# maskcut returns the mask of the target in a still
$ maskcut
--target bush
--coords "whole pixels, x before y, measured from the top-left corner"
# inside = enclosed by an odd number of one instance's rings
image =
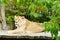
[[[60,1],[58,0],[48,0],[50,1],[46,0],[7,0],[9,1],[5,0],[6,1],[2,0],[2,3],[4,3],[6,8],[5,12],[6,10],[6,21],[9,25],[10,24],[14,23],[14,16],[17,15],[21,16],[25,16],[28,20],[36,22],[42,22],[43,23],[46,30],[47,31],[51,32],[51,34],[57,36],[58,34],[59,29],[60,31],[59,27],[60,29],[59,25],[60,27],[60,20],[59,22],[60,18]],[[0,0],[0,2],[1,2],[1,1]],[[46,22],[46,23],[45,24],[45,22]]]

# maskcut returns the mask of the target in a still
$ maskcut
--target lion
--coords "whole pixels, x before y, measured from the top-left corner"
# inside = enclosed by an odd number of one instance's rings
[[[31,21],[27,19],[23,16],[15,16],[15,20],[14,18],[15,22],[15,26],[18,27],[14,30],[11,30],[7,32],[11,34],[15,34],[26,33],[39,33],[44,31],[44,27],[43,27],[42,23],[39,23]]]

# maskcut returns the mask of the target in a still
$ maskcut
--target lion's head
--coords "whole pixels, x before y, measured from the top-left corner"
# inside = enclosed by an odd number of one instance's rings
[[[15,20],[14,18],[15,22],[15,26],[18,27],[19,27],[25,24],[26,20],[27,19],[23,16],[15,16]]]

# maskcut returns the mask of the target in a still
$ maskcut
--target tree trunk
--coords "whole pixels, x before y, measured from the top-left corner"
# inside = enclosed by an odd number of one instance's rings
[[[2,22],[1,11],[1,4],[0,6],[0,30],[2,30]]]
[[[6,20],[5,15],[5,9],[3,4],[1,4],[1,9],[2,21],[3,30],[8,30],[8,28],[6,24],[6,22],[5,18]]]

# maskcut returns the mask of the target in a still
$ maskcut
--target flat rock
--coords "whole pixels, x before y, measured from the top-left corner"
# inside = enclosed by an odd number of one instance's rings
[[[25,34],[8,34],[8,31],[4,30],[1,30],[0,33],[0,38],[30,38],[30,39],[35,38],[39,38],[48,39],[46,38],[50,39],[53,39],[50,32],[47,32],[37,33]],[[60,31],[58,35],[59,37],[60,35]]]

